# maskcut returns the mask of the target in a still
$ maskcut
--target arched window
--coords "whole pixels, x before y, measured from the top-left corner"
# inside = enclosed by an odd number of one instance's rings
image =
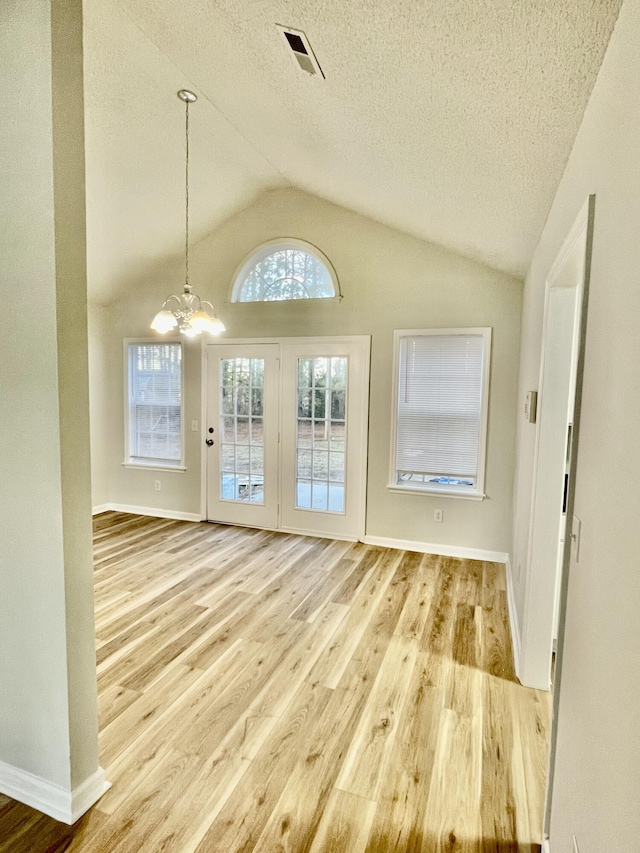
[[[260,302],[332,298],[340,295],[336,274],[331,264],[324,254],[309,244],[298,239],[276,240],[265,244],[251,254],[240,267],[234,279],[231,297],[231,302]]]

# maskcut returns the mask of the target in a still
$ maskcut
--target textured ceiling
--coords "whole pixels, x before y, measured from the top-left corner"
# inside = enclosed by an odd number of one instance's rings
[[[523,274],[541,231],[621,5],[621,0],[256,0],[117,0],[86,0],[88,198],[91,277],[102,275],[104,292],[113,273],[114,227],[118,228],[119,265],[140,264],[167,248],[176,250],[180,216],[180,174],[175,171],[182,154],[180,104],[176,109],[175,90],[188,84],[204,95],[194,119],[194,172],[198,177],[193,207],[197,235],[211,229],[262,190],[286,182],[408,232],[449,247],[510,273]],[[327,79],[307,77],[292,64],[275,22],[306,31]]]
[[[184,252],[184,105],[175,95],[180,88],[192,87],[201,97],[191,109],[191,198],[190,211],[192,243],[252,200],[264,189],[287,184],[272,166],[229,123],[186,74],[177,68],[140,30],[125,13],[105,0],[86,0],[85,5],[85,109],[88,276],[89,299],[103,304],[112,300],[164,258]]]

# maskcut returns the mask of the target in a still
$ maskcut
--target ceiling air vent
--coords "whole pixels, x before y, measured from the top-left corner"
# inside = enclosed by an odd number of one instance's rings
[[[280,25],[276,24],[277,29],[280,31],[287,46],[290,54],[297,67],[312,76],[318,75],[323,78],[325,77],[316,57],[304,32]]]

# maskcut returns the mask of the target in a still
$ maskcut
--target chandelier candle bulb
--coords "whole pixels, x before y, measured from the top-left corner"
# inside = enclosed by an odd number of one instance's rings
[[[197,100],[197,95],[187,90],[180,90],[177,95],[185,104],[185,149],[186,153],[185,164],[185,282],[182,294],[169,296],[151,324],[151,329],[161,334],[165,334],[177,327],[181,333],[188,337],[195,337],[205,332],[215,336],[225,331],[225,326],[216,315],[212,304],[193,293],[189,280],[189,105]]]

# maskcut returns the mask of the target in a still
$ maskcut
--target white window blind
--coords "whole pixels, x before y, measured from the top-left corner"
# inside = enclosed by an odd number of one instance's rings
[[[479,475],[480,444],[483,431],[483,388],[485,356],[485,336],[482,329],[478,334],[424,334],[401,337],[399,351],[396,438],[396,470],[398,484],[409,479],[426,483],[444,482],[463,487],[476,487]]]
[[[180,343],[141,343],[129,345],[129,455],[132,460],[139,460],[180,463],[182,454],[182,422],[181,409],[182,349]]]

